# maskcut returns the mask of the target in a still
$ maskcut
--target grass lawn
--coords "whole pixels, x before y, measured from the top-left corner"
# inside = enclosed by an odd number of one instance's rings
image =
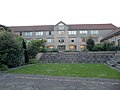
[[[60,76],[75,77],[88,77],[92,78],[90,77],[99,78],[109,78],[120,79],[120,72],[117,71],[112,69],[107,66],[103,64],[55,64],[49,63],[51,64],[35,64],[28,66],[27,66],[13,70],[8,70],[7,72],[11,73],[20,74],[35,74],[39,75],[37,74],[52,76]]]

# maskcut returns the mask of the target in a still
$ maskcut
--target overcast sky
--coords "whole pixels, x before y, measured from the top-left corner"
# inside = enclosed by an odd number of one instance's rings
[[[2,24],[8,26],[14,26],[39,25],[54,25],[60,21],[62,21],[66,23],[67,24],[91,24],[112,23],[117,26],[120,27],[120,0],[0,0],[0,24]]]

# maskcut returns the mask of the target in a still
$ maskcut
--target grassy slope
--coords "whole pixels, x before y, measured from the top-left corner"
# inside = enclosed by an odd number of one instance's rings
[[[63,76],[78,77],[89,77],[104,78],[115,78],[120,79],[120,72],[117,71],[110,68],[105,65],[101,64],[33,64],[35,65],[28,66],[14,70],[7,71],[10,73],[14,73],[27,74],[39,74],[44,75],[59,76]]]

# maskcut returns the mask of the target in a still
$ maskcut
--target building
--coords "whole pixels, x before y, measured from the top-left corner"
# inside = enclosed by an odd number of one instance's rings
[[[91,36],[92,37],[93,37],[95,42],[98,43],[99,43],[101,39],[102,39],[108,34],[118,28],[112,24],[65,24],[65,23],[61,21],[55,25],[48,25],[32,26],[14,26],[10,27],[11,30],[18,35],[22,36],[23,37],[28,41],[32,39],[43,39],[47,40],[47,42],[46,46],[49,48],[56,48],[60,50],[80,50],[85,48],[86,44],[86,42],[85,44],[87,38]]]
[[[101,38],[101,42],[110,42],[114,44],[116,46],[120,46],[120,28],[117,28],[117,29],[113,31],[107,35],[102,39]]]

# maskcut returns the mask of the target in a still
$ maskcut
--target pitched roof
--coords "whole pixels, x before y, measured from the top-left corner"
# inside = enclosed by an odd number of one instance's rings
[[[54,29],[54,25],[41,25],[39,26],[16,26],[8,27],[13,31],[41,31],[39,30],[43,31],[41,30],[45,31],[43,30],[49,31]]]
[[[101,29],[105,30],[103,29],[108,30],[117,28],[115,25],[111,24],[74,24],[72,25],[68,25],[69,27],[69,29],[84,29],[89,30],[90,29],[95,30],[93,29],[101,30]]]
[[[67,25],[70,31],[71,30],[113,30],[117,28],[115,25],[111,24],[69,24]],[[53,28],[57,25],[40,25],[38,26],[14,26],[8,27],[13,31],[41,31],[39,30],[44,31],[50,31],[55,29]]]
[[[101,38],[101,42],[110,38],[119,34],[120,34],[120,28],[117,28],[117,29],[108,34],[107,36],[102,39]]]

